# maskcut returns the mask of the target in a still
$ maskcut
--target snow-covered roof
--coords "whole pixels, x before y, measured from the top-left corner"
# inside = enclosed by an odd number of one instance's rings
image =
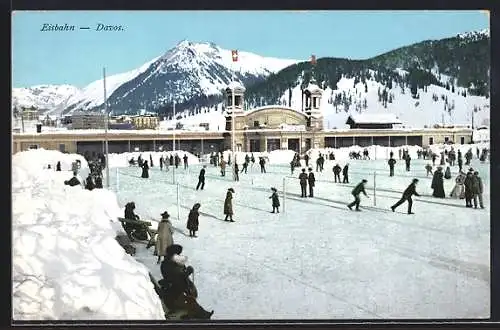
[[[394,115],[390,113],[365,113],[361,114],[350,114],[348,118],[351,118],[355,123],[360,124],[402,124],[402,122]]]
[[[246,90],[245,88],[240,82],[236,81],[233,81],[229,83],[226,89],[227,90],[234,90],[232,89],[243,92]]]
[[[319,86],[313,83],[309,83],[305,90],[309,91],[311,93],[322,93],[323,91]]]
[[[251,109],[244,112],[242,115],[245,116],[249,114],[251,114],[255,112],[264,110],[269,109],[274,109],[287,110],[295,112],[304,116],[306,116],[306,114],[305,113],[293,108],[279,105],[267,105],[269,106],[264,106],[256,108]]]

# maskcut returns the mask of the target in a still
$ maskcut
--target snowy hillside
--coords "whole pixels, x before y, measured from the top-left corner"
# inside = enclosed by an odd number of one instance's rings
[[[474,125],[489,125],[490,111],[490,102],[486,97],[469,95],[463,96],[459,88],[455,93],[440,86],[432,85],[418,91],[418,99],[413,98],[408,88],[403,89],[394,83],[392,90],[373,80],[367,80],[367,88],[361,83],[354,85],[354,79],[342,78],[337,84],[337,90],[332,91],[329,87],[324,92],[321,108],[324,118],[324,128],[343,128],[348,117],[352,113],[391,113],[395,115],[403,122],[403,126],[410,127],[431,127],[437,124],[454,125],[472,125],[472,112],[474,112]],[[351,98],[352,102],[349,106],[340,105],[334,106],[333,101],[336,95],[345,95],[347,99]],[[292,106],[300,109],[300,89],[296,88],[293,93]],[[389,100],[385,107],[379,99],[379,95],[385,88],[388,92]],[[288,99],[288,95],[284,95],[282,99]]]
[[[27,108],[34,107],[41,110],[52,110],[52,112],[56,111],[60,109],[62,110],[70,104],[70,99],[74,98],[78,98],[81,92],[77,87],[69,85],[40,85],[27,88],[12,88],[12,108]]]

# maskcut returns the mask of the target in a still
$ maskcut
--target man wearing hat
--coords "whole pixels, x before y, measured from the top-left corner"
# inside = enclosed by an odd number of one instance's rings
[[[438,166],[436,171],[434,172],[432,181],[431,185],[431,189],[433,189],[433,193],[432,196],[434,197],[441,198],[445,198],[444,186],[443,177],[442,167]]]
[[[360,203],[360,196],[359,198],[360,193],[362,193],[367,197],[369,198],[365,190],[365,186],[368,180],[364,179],[352,190],[352,195],[354,196],[355,200],[351,203],[346,206],[348,207],[351,211],[353,206],[356,206],[355,211],[360,211],[359,207]]]
[[[309,197],[314,197],[314,191],[313,191],[315,184],[315,177],[312,168],[309,168],[308,182],[309,186]]]
[[[392,207],[391,205],[391,209],[394,213],[397,207],[406,201],[408,201],[408,214],[414,214],[412,211],[412,195],[419,196],[420,196],[416,191],[416,184],[417,184],[419,180],[415,178],[416,179],[413,179],[411,184],[406,188],[401,199],[395,204]]]
[[[224,221],[227,221],[234,222],[233,217],[232,219],[233,214],[232,199],[233,198],[232,194],[235,192],[233,188],[229,188],[227,192],[226,197],[224,203],[224,211],[225,217]]]
[[[166,255],[167,248],[174,243],[173,238],[173,229],[172,224],[169,219],[169,215],[167,211],[166,211],[161,214],[162,218],[158,225],[157,232],[157,238],[155,246],[155,253],[158,257],[157,264],[161,263],[161,256],[165,257]]]
[[[471,167],[468,172],[464,181],[464,187],[465,187],[464,192],[466,204],[467,209],[468,208],[472,208],[472,200],[474,196],[473,188],[474,182],[475,180],[473,176],[474,171]]]
[[[298,178],[299,178],[301,189],[301,197],[306,197],[307,195],[306,189],[307,187],[308,176],[305,169],[303,168],[301,173]]]

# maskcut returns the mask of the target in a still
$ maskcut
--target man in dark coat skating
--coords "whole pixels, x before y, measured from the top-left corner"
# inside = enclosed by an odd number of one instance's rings
[[[310,155],[306,154],[305,153],[304,158],[306,166],[307,168],[309,164],[308,165],[309,161],[309,156]]]
[[[443,181],[443,175],[442,168],[440,165],[435,172],[434,171],[431,187],[433,189],[433,193],[432,196],[434,197],[441,198],[445,198],[445,195]]]
[[[299,178],[301,189],[301,197],[307,197],[307,193],[306,190],[307,186],[308,176],[305,169],[302,169],[302,173],[300,174],[298,178]]]
[[[411,184],[407,187],[403,193],[402,197],[397,203],[392,206],[391,205],[391,209],[394,213],[397,207],[402,204],[406,201],[408,201],[408,214],[414,214],[412,211],[412,195],[419,196],[420,196],[416,191],[416,184],[417,184],[419,180],[415,178],[416,179],[413,179]]]
[[[309,188],[309,197],[314,197],[314,191],[313,191],[315,184],[315,177],[312,168],[309,168],[308,182]]]
[[[203,165],[203,167],[200,171],[199,175],[199,179],[198,183],[196,187],[196,189],[197,191],[200,187],[202,191],[203,190],[205,185],[205,179],[206,165]]]
[[[369,198],[365,190],[365,186],[368,180],[364,179],[352,190],[352,195],[354,196],[355,200],[351,203],[346,206],[348,207],[351,211],[353,206],[356,206],[355,211],[360,211],[359,207],[360,203],[360,199],[359,195],[362,193],[367,197]]]
[[[141,177],[144,178],[149,178],[149,170],[148,161],[144,161],[144,162],[141,167],[142,167],[142,173]]]

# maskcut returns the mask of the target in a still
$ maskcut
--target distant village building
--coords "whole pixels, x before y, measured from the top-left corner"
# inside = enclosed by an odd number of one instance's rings
[[[97,112],[75,112],[71,117],[72,126],[70,127],[73,129],[105,129],[105,115],[101,113]]]
[[[395,115],[388,113],[363,113],[361,114],[352,114],[347,118],[346,124],[350,126],[351,129],[393,129],[395,124],[403,124]]]
[[[157,129],[159,125],[159,117],[155,115],[139,115],[137,116],[132,116],[131,119],[133,126],[137,129]]]
[[[21,112],[22,118],[23,120],[32,121],[37,121],[39,118],[39,113],[38,109],[33,106],[32,107],[26,108],[22,108]]]
[[[53,127],[56,127],[58,122],[58,120],[57,116],[53,115],[50,115],[46,114],[48,115],[43,115],[39,116],[39,123],[40,121],[43,126]]]

